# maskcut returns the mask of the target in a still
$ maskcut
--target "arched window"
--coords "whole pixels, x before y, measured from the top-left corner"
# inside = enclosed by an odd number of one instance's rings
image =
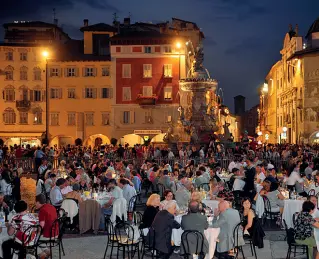
[[[28,68],[25,66],[24,66],[20,68],[20,80],[28,80]]]
[[[41,69],[39,67],[35,67],[33,70],[34,80],[39,81],[41,80]]]
[[[13,109],[12,108],[9,108],[5,109],[5,110],[3,114],[3,122],[6,124],[15,124],[16,122],[16,115]]]
[[[19,87],[20,99],[20,100],[27,101],[29,100],[29,90],[27,86],[23,85]]]
[[[14,102],[15,100],[15,91],[13,86],[9,85],[10,86],[6,86],[3,92],[3,99],[7,102]]]
[[[42,124],[42,109],[39,107],[38,107],[34,109],[33,112],[34,118],[33,123],[36,124]]]
[[[13,80],[13,72],[14,68],[12,66],[8,66],[5,68],[5,72],[6,76],[5,80]]]

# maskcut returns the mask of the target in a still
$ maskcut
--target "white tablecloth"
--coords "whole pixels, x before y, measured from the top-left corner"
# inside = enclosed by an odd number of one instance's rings
[[[304,202],[304,200],[285,200],[284,203],[284,208],[282,218],[283,219],[285,220],[288,228],[294,227],[293,226],[293,220],[292,222],[293,215],[294,213],[299,212],[302,210],[302,206]]]
[[[208,254],[207,253],[205,259],[210,259],[214,257],[214,254],[216,246],[216,242],[218,238],[218,236],[220,232],[220,228],[209,228],[205,230],[204,233],[209,245],[209,249]],[[174,242],[175,246],[180,246],[181,244],[181,237],[183,233],[183,231],[180,227],[179,229],[173,229],[172,234],[172,241]],[[180,215],[178,216],[176,216],[175,219],[177,222],[181,223],[182,216]]]
[[[210,200],[206,199],[202,201],[205,205],[209,207],[214,211],[215,208],[218,208],[219,201],[215,200]]]

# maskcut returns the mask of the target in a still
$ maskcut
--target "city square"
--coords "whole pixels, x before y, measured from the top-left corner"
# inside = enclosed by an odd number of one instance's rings
[[[94,258],[161,258],[227,259],[232,258],[267,259],[300,258],[319,259],[319,113],[319,33],[318,2],[311,0],[307,4],[295,1],[226,1],[222,0],[190,2],[181,0],[154,2],[135,1],[81,0],[49,1],[14,1],[4,3],[0,11],[0,84],[2,94],[0,102],[0,259]]]

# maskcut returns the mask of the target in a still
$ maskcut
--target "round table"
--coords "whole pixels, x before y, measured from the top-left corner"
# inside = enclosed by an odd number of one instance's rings
[[[212,228],[210,227],[204,231],[204,234],[208,242],[209,246],[209,250],[205,257],[205,259],[210,259],[214,257],[215,250],[216,246],[217,239],[220,232],[220,228]],[[180,246],[181,244],[181,237],[183,233],[182,227],[178,229],[173,229],[172,232],[172,242],[173,240],[175,246]],[[175,216],[175,220],[179,223],[181,223],[182,217],[182,215],[177,215],[179,216]]]
[[[218,208],[219,201],[217,200],[211,200],[205,199],[201,201],[203,202],[203,203],[214,211],[214,209]]]
[[[302,210],[302,206],[304,202],[304,200],[294,200],[286,199],[288,200],[284,200],[284,208],[283,212],[282,219],[285,220],[288,228],[292,228],[293,226],[293,219],[292,221],[293,215],[294,213],[299,212]]]

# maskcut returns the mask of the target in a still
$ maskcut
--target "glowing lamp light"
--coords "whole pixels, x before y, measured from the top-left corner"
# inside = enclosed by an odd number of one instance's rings
[[[316,132],[316,137],[319,138],[319,131],[317,134]]]
[[[43,57],[47,58],[49,56],[49,52],[47,51],[43,51],[42,54]]]
[[[179,49],[181,48],[181,43],[179,42],[176,43],[176,48]]]
[[[262,90],[263,93],[267,93],[268,91],[268,84],[266,83],[264,83]]]
[[[262,132],[260,131],[256,134],[258,134],[258,136],[262,136]]]
[[[262,143],[259,139],[258,144],[259,145],[263,144]]]
[[[268,140],[269,140],[269,134],[265,134],[265,139]]]
[[[283,127],[282,131],[283,129],[283,132],[287,132],[288,128],[287,130],[287,127]]]

